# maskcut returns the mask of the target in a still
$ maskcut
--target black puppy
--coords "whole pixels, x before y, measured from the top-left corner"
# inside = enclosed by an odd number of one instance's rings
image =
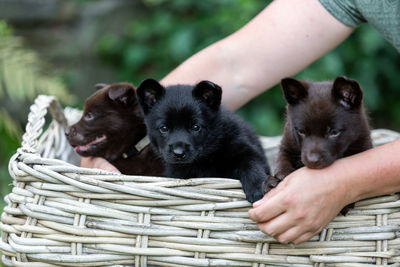
[[[366,150],[372,147],[369,123],[362,102],[363,93],[358,83],[345,77],[337,77],[334,82],[313,82],[301,81],[291,78],[286,78],[280,81],[287,104],[287,118],[278,156],[275,177],[268,180],[266,186],[267,191],[292,172],[303,166],[316,169],[323,168],[330,165],[337,159],[355,154]]]
[[[222,89],[217,85],[208,81],[203,81],[194,86],[186,85],[179,85],[169,86],[165,88],[153,79],[147,79],[141,83],[137,90],[138,99],[143,112],[149,138],[155,150],[165,161],[166,176],[181,178],[210,177],[221,177],[237,179],[241,182],[248,201],[253,202],[263,197],[262,183],[269,176],[269,167],[263,149],[257,136],[251,128],[237,115],[221,107]]]

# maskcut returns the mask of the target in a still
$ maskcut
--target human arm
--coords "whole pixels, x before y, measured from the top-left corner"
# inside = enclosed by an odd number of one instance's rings
[[[223,104],[231,109],[237,109],[254,97],[278,83],[283,77],[292,76],[335,47],[351,34],[354,28],[344,25],[327,12],[317,0],[275,0],[247,24],[239,30],[218,42],[202,50],[185,61],[169,74],[160,82],[166,85],[180,83],[195,83],[201,80],[210,80],[222,86],[223,90]]]
[[[292,173],[272,191],[264,196],[261,201],[254,203],[253,209],[249,210],[249,215],[251,219],[258,223],[259,228],[268,235],[272,236],[282,243],[292,242],[296,244],[306,241],[319,232],[336,216],[345,205],[355,202],[361,199],[398,192],[400,191],[400,140],[398,140],[352,156],[338,160],[328,167],[323,169],[311,169],[304,167]]]

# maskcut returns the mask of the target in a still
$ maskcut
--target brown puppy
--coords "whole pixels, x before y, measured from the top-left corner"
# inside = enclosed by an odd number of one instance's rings
[[[86,100],[83,114],[81,119],[75,124],[67,128],[65,133],[69,142],[74,148],[77,153],[86,157],[92,156],[105,158],[115,166],[124,174],[129,174],[159,176],[163,175],[163,166],[161,161],[157,155],[153,152],[146,135],[146,126],[145,126],[142,113],[137,101],[135,88],[130,83],[118,83],[109,85],[100,84],[96,85],[97,91]]]
[[[338,77],[332,82],[313,82],[301,81],[291,78],[286,78],[280,81],[287,104],[287,118],[277,160],[277,166],[274,177],[269,179],[265,184],[266,191],[275,186],[293,171],[304,166],[315,169],[327,167],[337,159],[352,155],[366,150],[372,147],[369,123],[362,102],[363,93],[358,83],[345,77]],[[341,212],[346,214],[346,209]]]

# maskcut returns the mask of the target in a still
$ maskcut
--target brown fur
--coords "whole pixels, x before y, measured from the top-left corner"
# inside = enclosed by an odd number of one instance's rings
[[[362,103],[362,90],[356,81],[343,77],[337,77],[334,82],[313,82],[301,81],[290,78],[283,79],[281,83],[287,104],[287,118],[277,160],[277,166],[274,177],[268,180],[265,185],[266,191],[275,186],[293,171],[304,166],[317,169],[327,167],[337,159],[355,154],[366,150],[372,147],[368,119]]]
[[[163,168],[162,163],[158,156],[154,153],[150,145],[146,146],[142,151],[125,159],[122,156],[139,142],[142,138],[146,136],[146,128],[144,123],[143,116],[137,101],[135,88],[130,83],[115,83],[117,84],[106,85],[102,84],[96,85],[97,91],[86,100],[83,114],[81,120],[66,129],[66,134],[67,138],[70,143],[80,155],[87,157],[89,156],[102,157],[108,160],[124,174],[128,174],[160,176],[163,175]],[[102,141],[89,145],[95,140],[100,137],[106,138]]]

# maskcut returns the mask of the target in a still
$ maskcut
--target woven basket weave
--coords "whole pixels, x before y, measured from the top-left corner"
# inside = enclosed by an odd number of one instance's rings
[[[74,122],[82,115],[78,110],[67,108],[63,112],[58,103],[53,97],[39,96],[32,106],[21,147],[10,160],[9,171],[13,179],[13,190],[5,199],[8,204],[1,217],[0,228],[2,232],[0,247],[3,264],[15,266],[120,266],[128,264],[139,266],[155,265],[160,266],[380,266],[400,266],[400,241],[397,237],[400,230],[400,204],[399,195],[388,195],[358,202],[346,217],[338,216],[317,236],[305,243],[296,246],[279,244],[272,238],[260,232],[255,224],[248,218],[247,211],[251,206],[246,200],[239,181],[220,178],[201,178],[185,180],[155,177],[119,175],[100,170],[76,167],[79,159],[64,137],[64,126]],[[273,169],[280,138],[261,137],[263,145]],[[387,130],[373,130],[374,145],[378,145],[400,138],[400,134]],[[43,133],[47,112],[52,114],[53,119]]]

